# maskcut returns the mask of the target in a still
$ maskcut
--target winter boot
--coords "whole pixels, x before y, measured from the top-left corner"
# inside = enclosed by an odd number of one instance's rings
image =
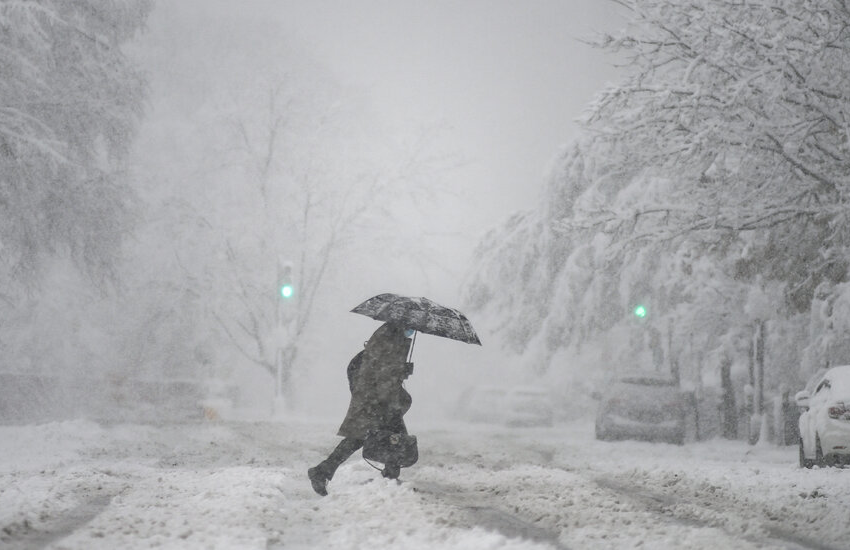
[[[314,491],[321,496],[327,496],[327,489],[326,487],[329,479],[319,467],[313,467],[308,469],[308,478],[309,478]]]
[[[393,464],[386,464],[382,472],[382,477],[389,479],[397,479],[400,474],[400,466]]]

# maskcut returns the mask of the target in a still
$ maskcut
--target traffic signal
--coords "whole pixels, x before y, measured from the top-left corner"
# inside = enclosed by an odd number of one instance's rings
[[[634,308],[633,313],[634,315],[639,318],[645,318],[647,314],[647,308],[642,305],[638,305]]]
[[[278,267],[278,290],[281,298],[286,299],[291,299],[294,295],[294,286],[291,273],[292,269],[291,264],[287,263]]]

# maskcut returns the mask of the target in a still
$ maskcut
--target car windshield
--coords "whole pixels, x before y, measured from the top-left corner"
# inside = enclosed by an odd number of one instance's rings
[[[829,384],[831,388],[833,396],[845,396],[850,397],[850,366],[844,366],[831,369],[824,377],[825,379],[829,380]]]
[[[807,391],[811,394],[814,393],[819,383],[826,373],[827,369],[822,368],[811,377],[807,383],[805,389]]]

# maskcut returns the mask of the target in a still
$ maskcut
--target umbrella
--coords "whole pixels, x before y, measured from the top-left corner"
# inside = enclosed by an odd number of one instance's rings
[[[370,298],[350,311],[364,315],[376,320],[394,323],[424,333],[448,338],[467,343],[481,345],[479,338],[465,315],[454,309],[443,306],[423,297],[407,297],[389,293],[385,293]]]

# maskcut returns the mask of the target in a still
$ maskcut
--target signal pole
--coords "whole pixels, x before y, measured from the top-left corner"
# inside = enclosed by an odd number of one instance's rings
[[[275,314],[276,326],[275,380],[274,411],[276,415],[282,413],[286,408],[285,395],[285,387],[289,382],[288,364],[286,366],[284,341],[291,345],[289,331],[291,319],[291,304],[285,303],[293,299],[295,292],[292,276],[292,262],[283,261],[279,258],[277,264],[277,277],[276,281],[277,291],[276,310]]]

